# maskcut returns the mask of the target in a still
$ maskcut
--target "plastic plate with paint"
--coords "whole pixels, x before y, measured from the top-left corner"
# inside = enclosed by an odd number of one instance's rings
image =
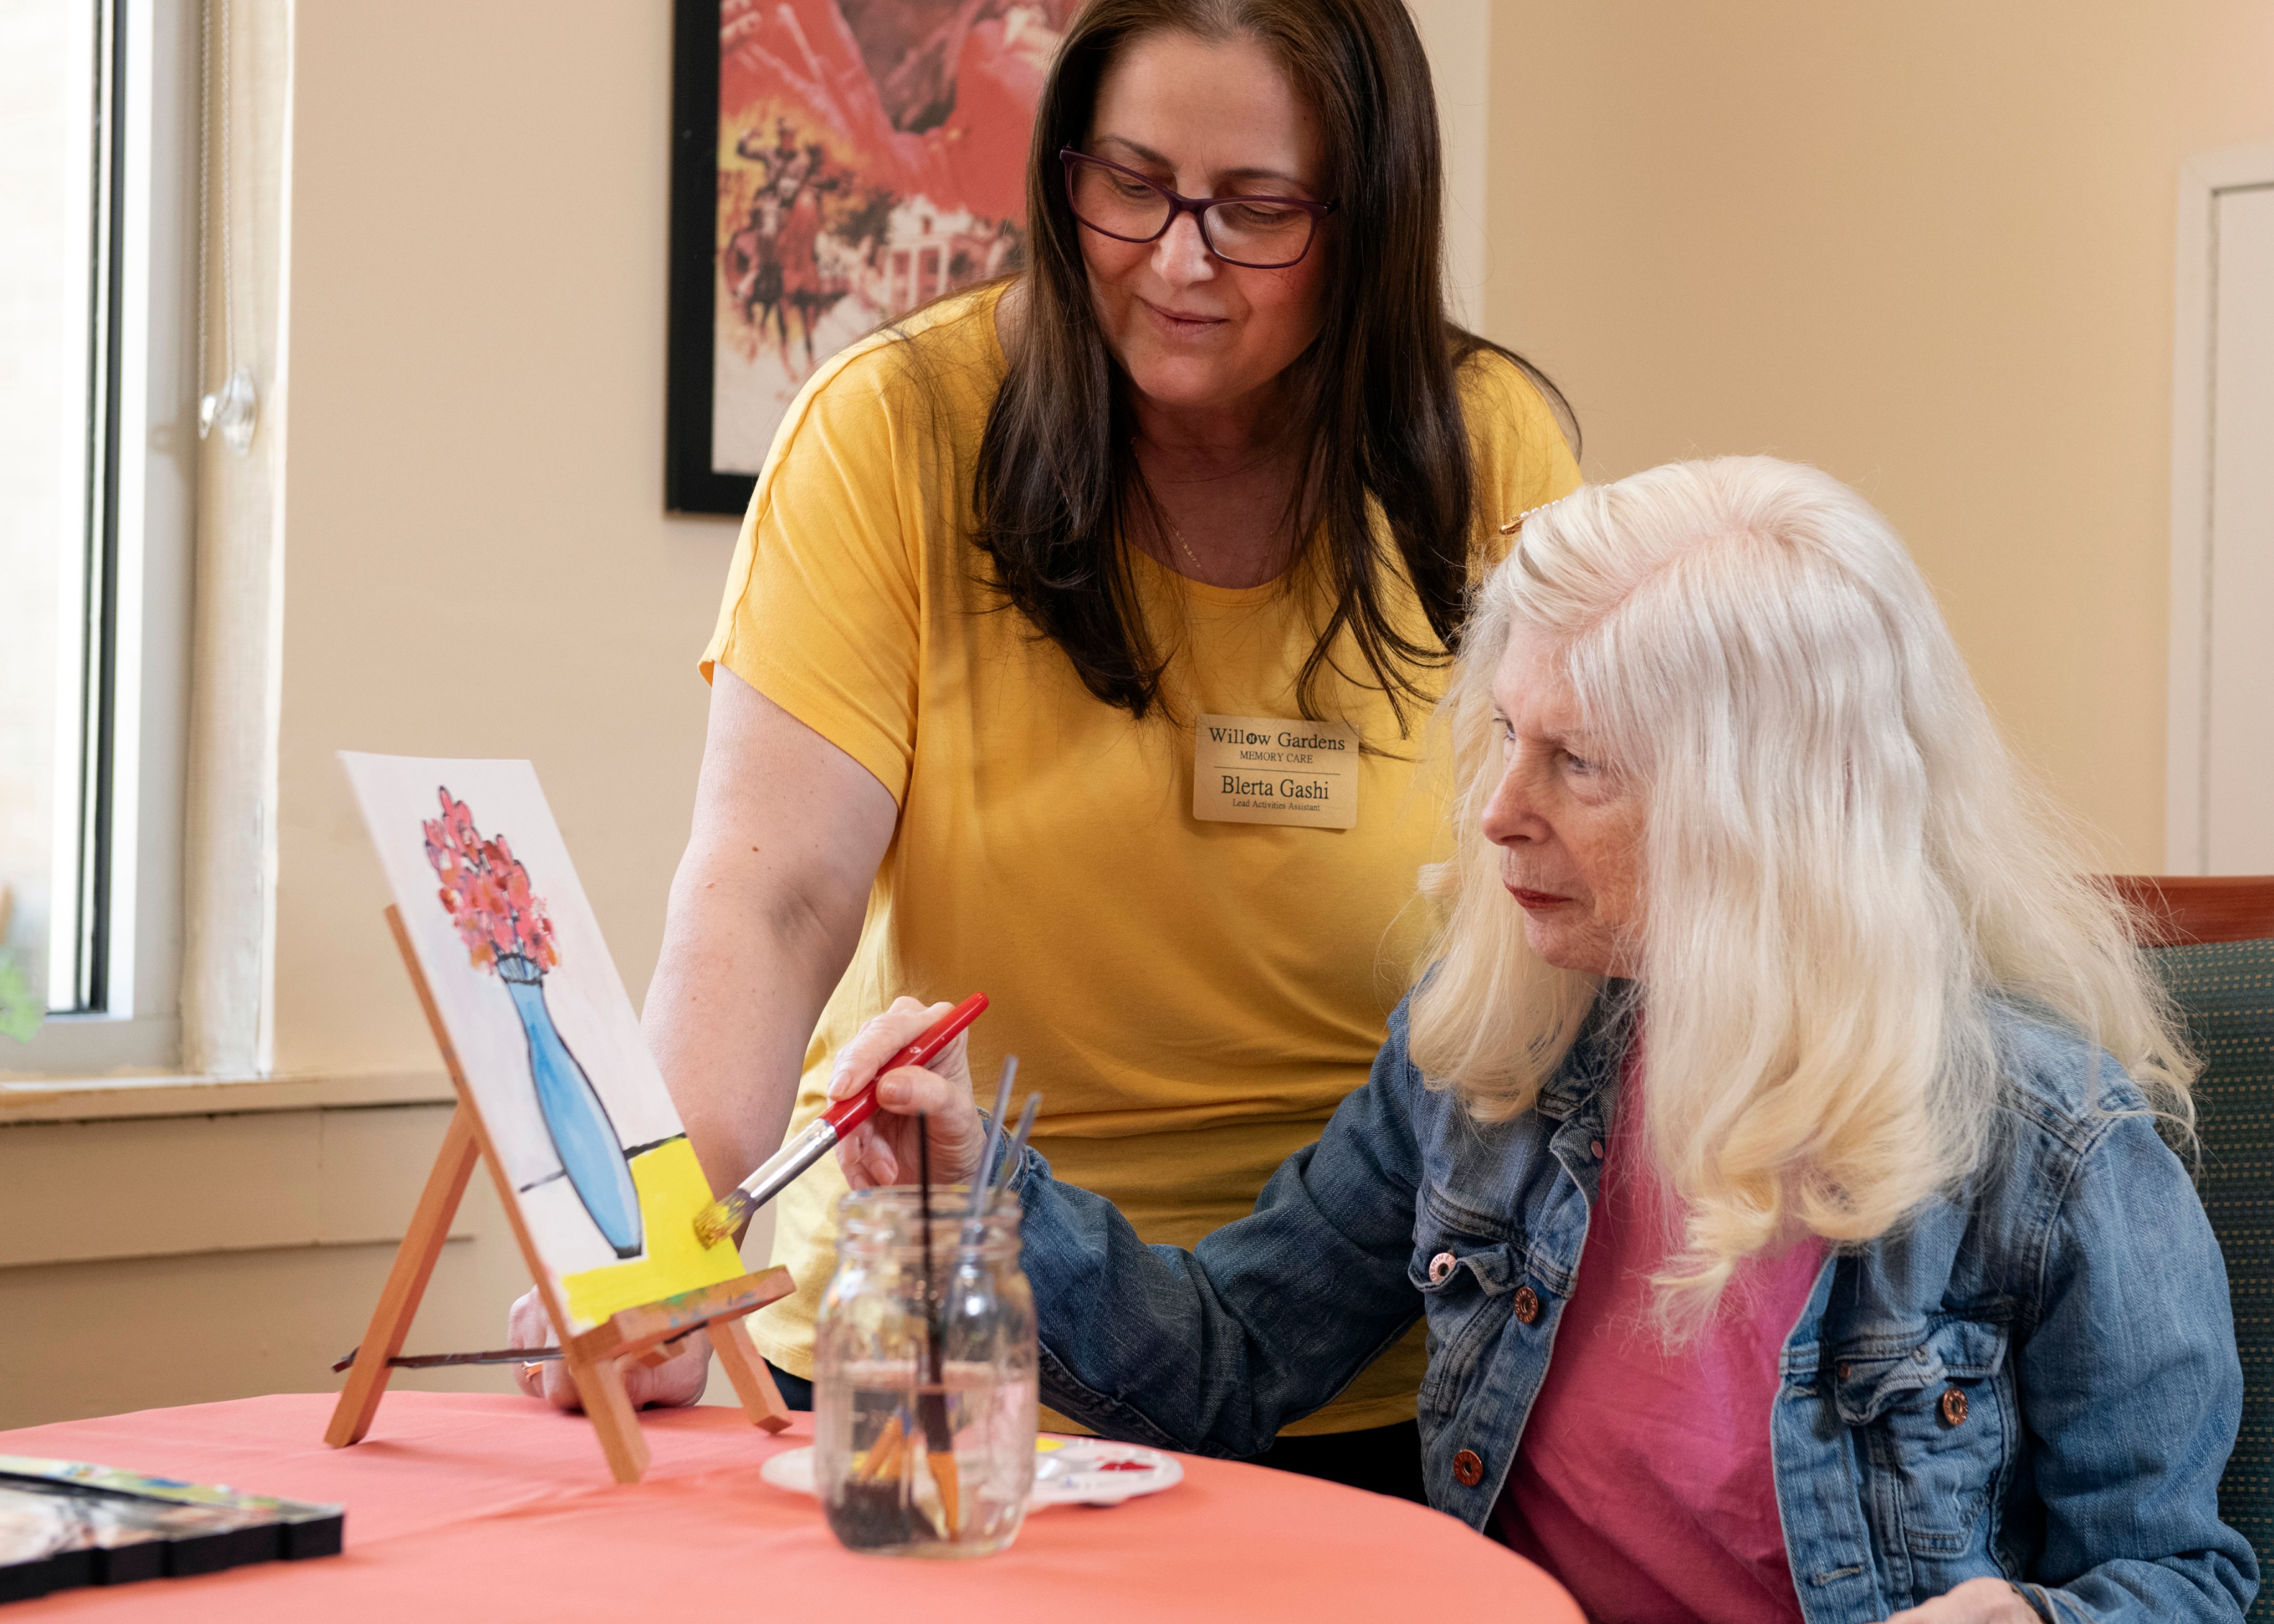
[[[1065,1437],[1044,1434],[1035,1438],[1036,1464],[1032,1509],[1060,1505],[1111,1506],[1137,1496],[1156,1492],[1183,1480],[1182,1462],[1171,1455],[1143,1446],[1112,1442],[1088,1437]],[[772,1455],[760,1469],[763,1479],[774,1486],[816,1497],[815,1450],[809,1446]]]

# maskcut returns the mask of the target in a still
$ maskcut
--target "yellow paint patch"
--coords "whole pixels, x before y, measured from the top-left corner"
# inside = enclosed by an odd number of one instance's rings
[[[712,1192],[689,1143],[681,1136],[642,1153],[629,1163],[642,1211],[646,1253],[641,1258],[561,1277],[569,1315],[584,1327],[597,1325],[620,1311],[734,1278],[747,1272],[731,1237],[705,1248],[694,1235],[694,1216],[712,1201]]]

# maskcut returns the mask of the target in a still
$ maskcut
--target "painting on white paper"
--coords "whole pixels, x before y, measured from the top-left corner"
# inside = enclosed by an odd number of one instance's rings
[[[741,1274],[742,1263],[731,1241],[705,1248],[694,1237],[693,1217],[712,1198],[530,763],[400,757],[342,753],[394,898],[491,1144],[516,1192],[524,1223],[575,1335],[623,1309]]]

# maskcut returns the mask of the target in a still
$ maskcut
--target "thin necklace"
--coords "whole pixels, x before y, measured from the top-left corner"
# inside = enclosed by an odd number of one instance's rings
[[[1165,525],[1171,536],[1184,553],[1196,572],[1203,569],[1201,562],[1179,528],[1156,500],[1148,503],[1150,510],[1162,524]],[[1133,460],[1138,457],[1138,436],[1132,434],[1129,440],[1130,450]],[[1141,461],[1138,465],[1141,480],[1143,477]]]
[[[1171,536],[1198,572],[1202,568],[1201,562],[1174,521],[1156,507],[1156,510],[1162,521],[1167,527]]]

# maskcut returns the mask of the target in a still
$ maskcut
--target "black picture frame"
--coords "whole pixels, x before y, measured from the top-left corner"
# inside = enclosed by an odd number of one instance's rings
[[[674,0],[664,497],[668,512],[739,515],[747,510],[766,448],[797,395],[833,352],[939,297],[1015,269],[1023,252],[1026,174],[1034,109],[1077,0],[826,0],[836,26],[825,41],[808,41],[790,7],[776,0]],[[810,93],[781,61],[799,49],[827,58],[825,107],[805,106]],[[944,159],[950,144],[969,139],[957,162]],[[770,318],[779,365],[764,351]],[[791,353],[793,313],[803,365]],[[716,466],[722,441],[735,467]]]
[[[665,508],[676,513],[740,515],[747,509],[756,481],[752,474],[719,470],[712,464],[714,393],[719,137],[721,20],[720,0],[675,0],[665,486]]]

